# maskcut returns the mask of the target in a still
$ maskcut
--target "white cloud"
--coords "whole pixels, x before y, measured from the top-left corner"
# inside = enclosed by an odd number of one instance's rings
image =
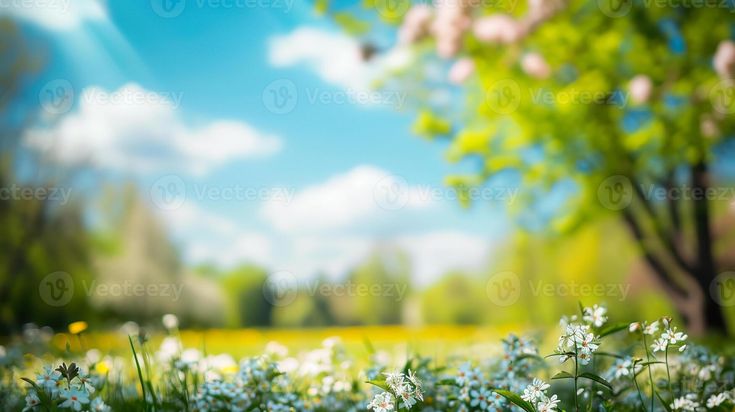
[[[434,281],[447,272],[454,269],[471,271],[483,269],[486,265],[491,247],[488,238],[456,231],[438,231],[417,235],[401,236],[396,239],[396,245],[407,253],[411,258],[414,276],[414,280],[421,285],[426,285]]]
[[[182,96],[174,94],[163,95],[146,90],[135,84],[128,84],[113,93],[96,87],[87,88],[81,94],[77,110],[66,115],[50,128],[37,128],[28,131],[25,140],[29,146],[47,151],[58,161],[70,164],[89,162],[100,167],[123,171],[146,172],[161,170],[178,171],[193,174],[203,174],[219,165],[233,160],[271,154],[281,149],[281,141],[276,137],[263,134],[243,122],[227,120],[218,120],[207,124],[193,125],[185,123],[177,109]]]
[[[335,279],[345,276],[347,272],[365,260],[371,253],[373,246],[373,241],[369,238],[357,236],[308,236],[292,238],[290,257],[279,266],[290,271],[299,278],[305,278],[319,274],[325,274],[329,277]]]
[[[103,22],[107,20],[107,11],[106,2],[99,0],[0,0],[0,15],[7,14],[40,26],[48,30],[57,31],[69,31],[77,28],[83,23],[88,21],[95,22]]]
[[[187,203],[177,209],[169,211],[162,215],[175,237],[184,240],[183,247],[186,261],[196,263],[213,263],[224,268],[232,268],[245,263],[254,263],[270,270],[286,270],[303,280],[322,273],[333,279],[341,279],[380,248],[405,252],[410,260],[414,282],[420,286],[425,286],[435,281],[450,270],[478,271],[486,267],[492,247],[489,238],[459,231],[439,230],[407,235],[401,234],[379,238],[355,234],[337,234],[321,233],[309,235],[281,235],[270,233],[241,230],[236,222],[199,207]]]
[[[320,184],[308,187],[297,193],[290,203],[275,201],[264,203],[260,214],[278,230],[289,232],[313,232],[348,227],[363,219],[379,217],[401,209],[415,209],[429,206],[432,202],[425,189],[417,186],[408,186],[402,178],[372,166],[356,166],[347,173],[335,176]]]
[[[410,50],[405,48],[391,50],[383,55],[377,56],[367,62],[361,58],[361,46],[359,42],[343,33],[308,27],[301,27],[288,34],[276,36],[269,40],[269,62],[275,67],[288,67],[303,64],[307,66],[326,82],[347,89],[362,91],[370,90],[371,83],[379,76],[389,70],[407,65],[411,58]]]
[[[233,268],[240,264],[251,263],[270,268],[275,264],[273,243],[270,238],[265,235],[252,232],[254,233],[239,233],[222,245],[208,242],[193,240],[187,245],[187,255],[191,261],[200,262],[211,262],[225,268]]]
[[[175,209],[163,211],[160,215],[175,238],[183,241],[183,249],[186,261],[200,263],[206,262],[215,264],[225,268],[231,268],[244,263],[254,263],[268,268],[275,263],[273,240],[265,234],[256,232],[241,230],[235,221],[221,215],[209,211],[191,202],[187,202]]]
[[[364,261],[379,248],[399,250],[407,254],[411,264],[413,279],[419,286],[429,285],[451,270],[477,271],[487,267],[491,245],[488,238],[458,231],[433,231],[410,235],[400,235],[386,239],[378,239],[370,237],[349,235],[339,236],[320,235],[291,238],[290,253],[278,262],[278,267],[291,272],[298,277],[303,278],[322,273],[333,279],[341,278]]]
[[[216,214],[208,212],[190,202],[187,202],[176,208],[160,213],[163,219],[171,231],[175,236],[194,235],[204,232],[208,232],[221,237],[233,236],[237,234],[236,225],[228,219]]]

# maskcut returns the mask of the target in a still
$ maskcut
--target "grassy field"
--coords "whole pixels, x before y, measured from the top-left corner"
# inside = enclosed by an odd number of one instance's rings
[[[183,330],[179,334],[184,347],[196,348],[210,354],[228,353],[236,358],[258,355],[262,352],[267,344],[274,341],[286,346],[290,352],[295,353],[319,347],[326,338],[336,337],[340,339],[349,353],[358,359],[367,356],[369,345],[379,351],[385,351],[393,355],[404,353],[418,353],[442,360],[449,356],[459,355],[479,358],[497,353],[502,338],[509,333],[527,329],[517,325],[495,326],[463,326],[450,325],[417,327],[399,326],[368,326],[301,329],[229,329]],[[56,334],[53,339],[53,345],[60,350],[65,350],[68,344],[72,351],[86,350],[90,348],[96,348],[104,352],[121,355],[131,350],[126,336],[119,332],[102,332],[88,331],[79,335],[63,333]],[[157,347],[163,338],[163,334],[153,334],[150,341],[151,347]]]

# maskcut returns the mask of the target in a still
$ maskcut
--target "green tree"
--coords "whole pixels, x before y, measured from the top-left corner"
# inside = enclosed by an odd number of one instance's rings
[[[85,227],[81,201],[65,182],[66,174],[34,167],[39,161],[27,153],[23,157],[20,141],[25,126],[35,121],[40,115],[34,106],[14,106],[15,98],[24,92],[29,79],[40,66],[40,62],[29,46],[21,30],[9,18],[0,18],[0,51],[2,58],[0,69],[0,191],[0,323],[0,333],[17,332],[21,324],[31,322],[63,328],[69,320],[80,318],[90,311],[79,281],[87,279],[91,276],[90,257],[88,251],[89,237]],[[51,280],[62,282],[60,289],[56,289],[53,295],[46,295],[44,289]],[[68,277],[59,279],[53,274],[62,272]],[[19,173],[30,168],[34,173]]]
[[[226,273],[221,281],[222,289],[227,302],[226,312],[227,316],[227,325],[231,327],[245,327],[270,326],[273,308],[272,302],[278,302],[275,298],[268,296],[267,282],[267,271],[254,266],[242,266]]]
[[[508,184],[507,175],[516,178],[522,193],[513,208],[516,217],[524,217],[566,187],[570,188],[551,214],[546,227],[565,234],[586,223],[614,213],[626,225],[644,260],[693,333],[727,330],[722,309],[709,291],[719,269],[714,251],[713,200],[706,196],[714,186],[727,184],[712,170],[722,147],[732,142],[735,105],[735,44],[731,40],[733,33],[732,5],[711,3],[694,5],[666,4],[635,1],[534,0],[526,4],[456,0],[436,2],[436,7],[418,6],[394,8],[387,14],[384,2],[370,2],[386,22],[404,21],[398,33],[401,42],[413,44],[415,64],[397,77],[416,85],[415,79],[430,78],[436,67],[450,66],[447,77],[455,83],[462,83],[466,105],[459,110],[422,97],[439,82],[425,82],[415,93],[421,113],[414,130],[425,137],[448,140],[447,158],[453,162],[468,161],[478,166],[474,173],[447,177],[447,183],[459,190],[465,203],[473,201],[471,189],[490,184]],[[404,18],[394,10],[407,11]]]

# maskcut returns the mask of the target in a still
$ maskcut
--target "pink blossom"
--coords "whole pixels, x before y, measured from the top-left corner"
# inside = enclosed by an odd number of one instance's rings
[[[527,74],[535,78],[542,79],[548,78],[551,74],[551,69],[543,57],[539,53],[531,52],[524,55],[521,61],[521,69]]]
[[[465,3],[461,0],[439,0],[436,5],[436,17],[431,27],[431,32],[435,35],[437,43],[437,53],[442,57],[446,58],[454,56],[461,47],[463,34],[470,27],[469,9]]]
[[[729,40],[719,42],[719,44],[713,60],[713,63],[715,70],[722,79],[732,79],[735,75],[735,42]]]
[[[700,131],[703,136],[711,138],[719,135],[720,131],[716,121],[711,116],[705,115],[700,118]]]
[[[550,18],[559,10],[563,7],[563,2],[558,0],[529,0],[529,8],[527,18],[531,25],[536,25]]]
[[[635,75],[629,83],[629,90],[631,99],[634,104],[642,104],[647,102],[650,98],[652,93],[653,87],[652,81],[648,76],[644,75]]]
[[[493,15],[478,18],[475,22],[473,28],[474,35],[481,41],[489,43],[504,44],[508,44],[513,43],[521,39],[525,34],[525,26],[510,16],[505,14],[495,14]]]
[[[462,58],[455,62],[452,66],[449,71],[448,78],[451,83],[458,84],[464,83],[474,72],[475,68],[474,61],[469,58]]]
[[[441,39],[437,41],[437,53],[440,57],[445,58],[450,58],[456,55],[459,51],[461,47],[461,42],[457,40],[449,39]]]
[[[433,12],[431,7],[425,4],[418,4],[411,7],[406,14],[398,34],[399,40],[400,43],[405,44],[413,43],[428,35],[431,20],[433,17]]]

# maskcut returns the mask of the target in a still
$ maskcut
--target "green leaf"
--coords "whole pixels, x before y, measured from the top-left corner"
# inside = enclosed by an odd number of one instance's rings
[[[654,364],[665,364],[665,362],[661,361],[645,361],[647,362],[642,362],[637,365],[639,365],[644,367],[647,366]]]
[[[558,373],[551,378],[552,380],[561,379],[574,379],[574,375],[570,374],[571,373],[564,371],[562,371]]]
[[[611,334],[613,334],[623,330],[627,330],[630,324],[626,323],[616,323],[618,324],[609,325],[605,327],[600,331],[598,336],[601,338]]]
[[[516,360],[531,359],[541,361],[542,361],[545,359],[540,356],[536,354],[523,354],[516,358]]]
[[[593,355],[598,356],[611,357],[619,359],[624,359],[625,357],[621,355],[616,354],[602,351],[597,351],[593,353],[595,354]]]
[[[660,393],[656,392],[656,394],[664,408],[667,412],[671,412],[672,410],[668,403],[661,397]]]
[[[453,386],[459,386],[457,383],[455,379],[449,378],[444,378],[446,379],[439,380],[436,385]]]
[[[492,389],[492,390],[505,398],[512,403],[521,408],[527,412],[535,412],[534,407],[528,402],[524,400],[518,395],[510,391],[499,389]]]
[[[613,390],[612,383],[611,385],[608,381],[601,377],[592,373],[586,372],[581,374],[580,373],[579,377],[589,379],[598,383],[606,387],[611,391]]]
[[[145,382],[143,378],[142,372],[132,338],[132,336],[128,336],[130,345],[132,350],[138,376],[141,386],[143,400],[145,407],[146,412],[149,409],[146,394],[146,386]]]
[[[545,356],[544,359],[551,357],[558,356],[573,356],[576,354],[573,352],[567,352],[563,353],[556,353],[548,355]]]
[[[375,379],[377,380],[369,380],[365,382],[369,384],[370,384],[384,390],[385,391],[390,393],[390,389],[384,379],[378,379],[380,380]]]
[[[374,355],[376,351],[372,343],[368,337],[366,335],[363,339],[364,344],[367,350],[369,355]]]

